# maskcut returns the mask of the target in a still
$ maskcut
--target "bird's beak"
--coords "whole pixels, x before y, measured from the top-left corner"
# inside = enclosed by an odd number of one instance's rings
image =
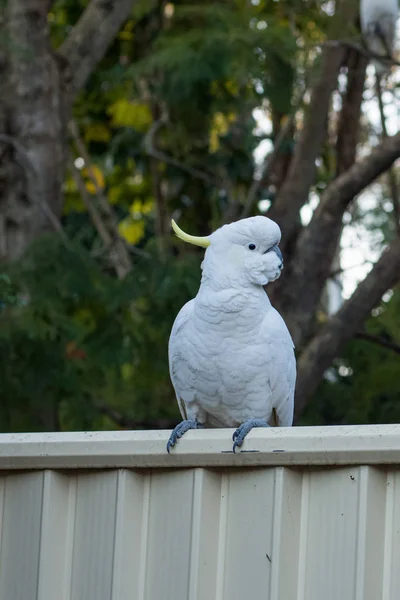
[[[177,237],[188,243],[205,248],[207,248],[210,244],[210,240],[208,236],[193,236],[186,233],[181,229],[179,227],[174,220],[171,220],[172,227]]]
[[[278,245],[276,243],[272,248],[272,249],[276,254],[283,264],[283,258],[282,253]]]

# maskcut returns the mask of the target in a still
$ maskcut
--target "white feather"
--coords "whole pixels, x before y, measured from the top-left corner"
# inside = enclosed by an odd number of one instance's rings
[[[176,319],[170,336],[169,351],[170,374],[183,418],[194,419],[209,427],[236,427],[250,418],[270,419],[275,408],[280,426],[291,426],[293,419],[293,405],[296,371],[293,342],[282,318],[271,305],[262,285],[277,278],[280,273],[280,259],[274,251],[263,253],[280,240],[279,226],[265,217],[253,217],[221,228],[210,236],[211,242],[202,265],[203,275],[198,295],[182,308]],[[256,243],[257,249],[253,252],[248,249],[248,243]]]

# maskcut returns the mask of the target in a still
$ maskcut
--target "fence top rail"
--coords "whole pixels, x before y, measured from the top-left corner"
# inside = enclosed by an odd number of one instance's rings
[[[241,452],[232,453],[232,429],[223,429],[188,431],[168,456],[165,448],[170,431],[112,431],[90,432],[34,433],[0,434],[0,470],[51,469],[141,468],[217,467],[286,466],[312,466],[372,464],[400,464],[400,424],[389,425],[274,428],[253,430],[246,439]]]

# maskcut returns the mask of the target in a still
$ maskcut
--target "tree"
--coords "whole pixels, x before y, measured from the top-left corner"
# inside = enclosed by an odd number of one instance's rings
[[[202,235],[228,221],[263,212],[281,225],[285,268],[282,278],[267,289],[273,302],[282,313],[295,340],[298,356],[297,412],[310,422],[353,419],[355,412],[320,411],[318,402],[346,389],[346,396],[365,395],[365,410],[358,409],[357,420],[372,419],[380,392],[376,385],[372,399],[356,377],[365,366],[381,380],[376,355],[395,372],[399,332],[383,319],[394,320],[392,306],[397,302],[400,273],[399,230],[395,163],[400,154],[400,134],[391,135],[373,131],[363,112],[364,92],[371,93],[371,75],[366,76],[370,55],[364,50],[357,27],[358,1],[338,0],[332,13],[332,3],[297,0],[248,2],[237,0],[196,4],[183,0],[172,3],[159,1],[131,12],[132,3],[90,1],[84,13],[78,0],[50,4],[37,1],[44,29],[22,2],[8,4],[5,10],[10,58],[0,63],[6,71],[9,91],[0,100],[12,116],[12,130],[2,129],[3,151],[0,175],[7,202],[0,206],[11,287],[4,292],[2,351],[15,359],[3,361],[2,381],[10,397],[18,398],[17,416],[9,405],[0,420],[4,427],[60,428],[119,426],[163,426],[172,424],[177,412],[168,375],[166,349],[171,323],[182,303],[196,293],[201,255],[195,250],[184,248],[170,236],[169,219],[173,215],[187,231]],[[328,281],[336,274],[345,222],[368,222],[358,203],[358,195],[376,180],[379,191],[373,223],[379,228],[381,257],[337,313],[329,316],[324,301]],[[36,72],[21,49],[31,35],[38,46]],[[270,148],[262,164],[255,163],[254,152],[261,142]],[[34,110],[45,118],[47,135],[38,135]],[[317,205],[308,224],[301,217],[311,197]],[[374,331],[384,331],[385,351],[372,348],[383,341]],[[260,115],[271,125],[270,132],[258,128]],[[58,231],[51,236],[41,234],[50,224]],[[31,193],[36,203],[27,203],[27,190],[38,183]],[[23,426],[18,420],[23,406],[28,407]],[[48,32],[40,47],[38,30]],[[31,164],[39,174],[31,184]],[[17,26],[24,14],[27,30]],[[34,359],[39,355],[46,357],[40,367]],[[20,81],[23,96],[14,95]],[[390,302],[381,298],[392,289]],[[323,376],[332,364],[330,380]],[[370,314],[379,304],[379,314]]]
[[[34,238],[45,230],[58,229],[63,206],[62,184],[65,176],[67,139],[67,128],[74,100],[101,59],[135,4],[135,0],[113,0],[109,2],[91,0],[62,44],[56,49],[51,42],[48,15],[53,3],[48,0],[11,0],[0,7],[0,20],[4,34],[4,46],[0,56],[0,77],[5,82],[0,99],[0,146],[2,158],[0,177],[1,198],[0,211],[1,258],[11,260],[20,256]]]

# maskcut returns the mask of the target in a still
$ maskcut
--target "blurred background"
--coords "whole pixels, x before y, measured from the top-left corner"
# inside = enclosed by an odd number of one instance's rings
[[[280,224],[285,265],[281,280],[267,288],[272,301],[284,317],[295,341],[298,360],[297,424],[339,424],[400,422],[400,323],[399,166],[400,77],[394,57],[378,65],[361,34],[358,1],[268,0],[179,1],[141,0],[31,0],[0,0],[0,432],[173,427],[180,419],[168,373],[167,344],[172,323],[181,306],[198,292],[202,251],[181,243],[170,232],[171,217],[193,235],[206,235],[225,222],[265,213]]]

